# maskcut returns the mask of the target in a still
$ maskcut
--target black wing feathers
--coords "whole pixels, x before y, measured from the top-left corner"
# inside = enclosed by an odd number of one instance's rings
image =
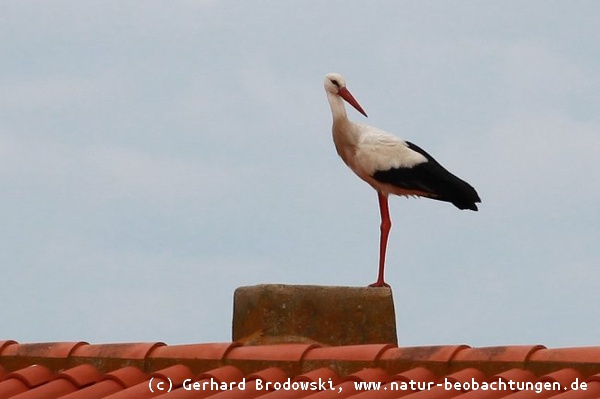
[[[383,171],[378,171],[373,174],[373,178],[380,182],[393,185],[403,189],[420,191],[426,193],[428,197],[434,199],[451,203],[460,209],[468,209],[477,211],[476,203],[482,202],[475,190],[471,185],[457,177],[448,171],[442,166],[430,155],[425,151],[413,143],[406,142],[410,149],[419,153],[426,157],[428,161],[417,165],[411,168],[396,168]]]

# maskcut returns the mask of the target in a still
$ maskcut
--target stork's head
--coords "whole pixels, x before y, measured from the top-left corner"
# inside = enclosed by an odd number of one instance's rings
[[[366,112],[363,109],[357,101],[347,89],[345,80],[340,74],[334,73],[328,73],[325,78],[324,85],[326,92],[340,97],[351,105],[359,112],[365,116],[367,116]]]
[[[338,94],[340,88],[345,88],[346,84],[345,80],[340,74],[336,73],[330,73],[326,75],[324,85],[326,91],[334,94]]]

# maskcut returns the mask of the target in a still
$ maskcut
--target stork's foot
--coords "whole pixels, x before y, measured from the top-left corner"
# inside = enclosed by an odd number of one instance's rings
[[[390,285],[386,283],[382,280],[378,280],[374,283],[369,285],[369,287],[383,287],[390,288]]]

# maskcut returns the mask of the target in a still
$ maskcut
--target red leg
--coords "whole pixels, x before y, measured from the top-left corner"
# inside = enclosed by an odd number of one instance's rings
[[[388,238],[391,227],[391,222],[389,214],[388,201],[388,197],[380,192],[378,190],[378,196],[381,218],[381,223],[380,230],[381,228],[380,243],[379,266],[378,277],[376,282],[368,286],[373,287],[390,287],[384,280],[384,272],[386,252]]]

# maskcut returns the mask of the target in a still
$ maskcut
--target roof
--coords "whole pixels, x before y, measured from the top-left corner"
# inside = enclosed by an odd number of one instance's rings
[[[600,347],[549,348],[539,345],[484,347],[470,347],[465,345],[401,347],[390,344],[376,344],[332,346],[304,343],[287,343],[268,345],[243,345],[235,342],[168,345],[158,342],[102,344],[90,344],[83,342],[23,343],[0,340],[0,398],[27,399],[63,399],[190,398],[300,398],[321,399],[328,398],[379,399],[403,397],[414,399],[459,397],[464,398],[600,398]],[[233,388],[229,390],[211,390],[214,386]],[[359,387],[359,383],[374,383],[369,391],[366,385]],[[502,382],[508,389],[500,391]],[[559,386],[561,390],[546,389]]]

